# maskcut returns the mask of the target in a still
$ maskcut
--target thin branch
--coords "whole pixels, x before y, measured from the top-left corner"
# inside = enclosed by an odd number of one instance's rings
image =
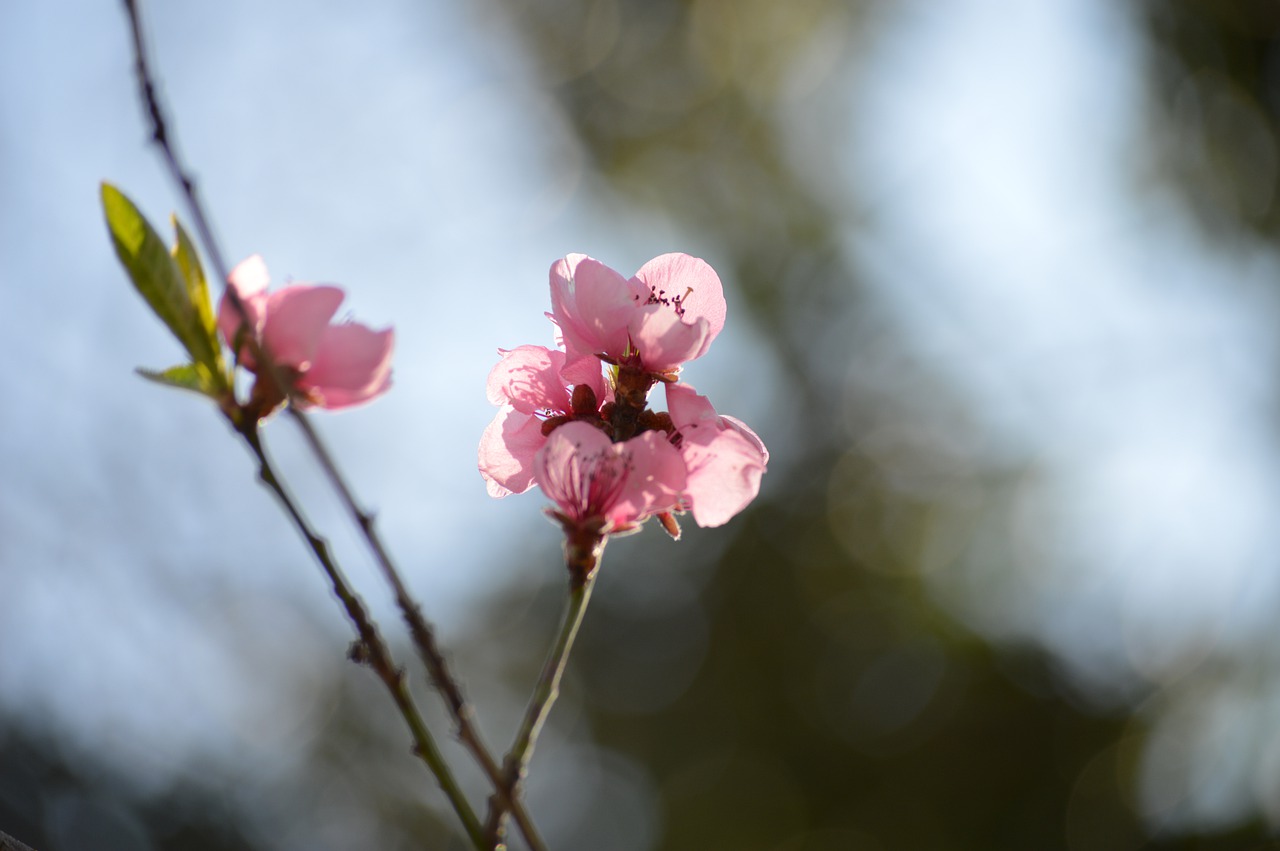
[[[144,105],[150,119],[153,140],[159,147],[171,177],[180,187],[187,200],[192,222],[205,247],[214,270],[220,280],[227,281],[229,270],[220,252],[209,221],[204,213],[195,181],[183,168],[176,152],[176,144],[169,134],[148,63],[138,0],[123,0],[130,22],[135,62],[135,69]]]
[[[374,516],[360,506],[328,449],[305,414],[295,405],[288,405],[288,411],[347,510],[361,530],[394,596],[435,689],[440,693],[454,721],[459,739],[493,784],[503,806],[509,810],[533,851],[542,851],[545,847],[521,802],[508,799],[504,792],[503,774],[475,725],[474,713],[440,651],[432,629],[405,586],[378,533]],[[198,194],[196,183],[177,155],[176,145],[168,130],[150,70],[137,0],[123,0],[130,20],[138,82],[152,128],[152,136],[161,151],[170,175],[185,196],[191,219],[219,279],[226,281],[230,274]],[[289,398],[288,385],[273,361],[256,340],[247,341],[259,363],[267,364],[267,374],[283,398]],[[226,289],[231,306],[247,321],[245,306],[233,288]]]
[[[607,539],[604,535],[589,534],[576,536],[571,532],[566,545],[566,561],[571,577],[569,596],[555,642],[549,654],[512,745],[505,758],[502,792],[506,793],[506,800],[518,801],[521,787],[541,731],[559,694],[560,683],[589,602],[600,557]],[[504,802],[496,795],[491,800],[485,831],[490,843],[497,842],[503,836]]]
[[[345,481],[317,437],[313,445],[322,466],[364,533],[409,628],[412,639],[435,687],[444,700],[455,723],[459,740],[475,759],[491,782],[501,808],[509,812],[532,851],[545,851],[546,847],[522,802],[510,792],[507,776],[500,767],[482,738],[474,722],[474,710],[463,694],[436,642],[434,632],[423,616],[419,606],[408,593],[379,535],[372,515],[359,507]],[[300,427],[306,432],[310,431],[311,424],[290,406]]]
[[[484,832],[475,813],[468,803],[429,730],[410,693],[403,671],[394,664],[390,651],[359,597],[352,589],[329,549],[327,542],[309,524],[275,472],[262,445],[256,422],[237,424],[237,430],[249,446],[259,464],[259,478],[274,494],[306,542],[327,576],[334,592],[342,604],[359,637],[352,658],[369,666],[384,683],[412,734],[415,744],[414,751],[427,765],[437,779],[475,846],[479,849],[485,848]]]

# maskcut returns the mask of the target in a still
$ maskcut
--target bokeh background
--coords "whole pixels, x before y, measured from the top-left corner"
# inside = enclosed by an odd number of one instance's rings
[[[440,631],[492,743],[509,739],[558,619],[566,578],[537,494],[490,501],[475,470],[474,445],[490,416],[482,384],[499,347],[550,342],[545,271],[558,255],[585,251],[628,274],[657,253],[684,251],[708,259],[726,281],[730,324],[685,379],[761,433],[773,455],[759,501],[722,530],[689,529],[678,544],[654,530],[612,543],[563,696],[531,768],[529,807],[556,849],[976,849],[1272,848],[1280,818],[1280,474],[1276,422],[1280,144],[1280,6],[1270,0],[953,0],[486,0],[473,4],[248,2],[145,6],[163,93],[228,255],[263,254],[277,280],[340,282],[354,317],[398,330],[396,390],[374,406],[319,421]],[[374,677],[343,660],[351,632],[317,570],[208,403],[140,381],[131,369],[176,363],[179,348],[131,291],[112,254],[98,206],[98,181],[115,182],[159,225],[181,204],[146,137],[122,7],[112,2],[16,3],[0,8],[0,356],[7,367],[0,418],[0,829],[44,850],[463,848],[441,798]],[[271,447],[388,632],[403,637],[386,592],[285,419],[270,424]],[[467,788],[480,801],[485,785],[455,750]],[[449,727],[410,666],[443,736]]]

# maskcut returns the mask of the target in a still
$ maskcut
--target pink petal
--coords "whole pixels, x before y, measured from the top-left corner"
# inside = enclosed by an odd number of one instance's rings
[[[646,290],[666,303],[665,307],[673,313],[678,313],[685,324],[695,324],[704,319],[707,324],[705,339],[701,349],[687,359],[693,359],[705,353],[711,342],[721,331],[725,323],[727,308],[720,279],[711,266],[701,259],[680,252],[660,256],[648,262],[638,271],[633,279],[643,285]]]
[[[741,433],[750,441],[754,444],[762,459],[762,463],[767,464],[769,457],[769,452],[758,435],[742,421],[734,417],[727,415],[719,417],[723,423]]]
[[[666,388],[669,413],[680,436],[680,450],[688,471],[687,493],[695,522],[704,527],[721,526],[738,513],[758,495],[761,478],[767,467],[768,452],[760,438],[740,420],[719,416],[707,398],[700,395],[688,384],[668,384]]]
[[[361,324],[348,323],[324,327],[316,352],[315,360],[299,381],[299,387],[316,399],[318,405],[328,409],[339,409],[363,403],[383,394],[390,386],[392,352],[394,347],[394,332],[390,329],[375,331]]]
[[[695,522],[701,527],[714,527],[722,525],[742,510],[758,495],[765,464],[760,449],[741,433],[732,429],[712,432],[704,428],[693,436],[683,433],[681,452],[688,469],[687,492]]]
[[[239,296],[249,320],[249,337],[260,339],[266,307],[265,291],[269,283],[269,276],[264,262],[260,256],[255,254],[238,264],[229,274],[227,288],[236,292]],[[219,304],[218,328],[229,347],[234,345],[243,323],[241,316],[225,293]],[[245,348],[239,353],[248,368],[252,368],[252,357]]]
[[[584,422],[569,422],[554,430],[534,459],[534,479],[561,513],[575,520],[582,521],[597,517],[603,518],[616,502],[624,483],[625,470],[617,458],[611,440],[598,429]]]
[[[628,280],[614,270],[600,262],[588,257],[581,260],[574,270],[574,285],[579,315],[606,345],[601,347],[601,351],[625,347],[626,341],[620,335],[625,333],[630,317],[642,295]]]
[[[577,358],[565,364],[561,372],[562,381],[566,387],[572,387],[580,385],[586,385],[591,387],[595,394],[598,402],[602,403],[606,400],[608,389],[603,373],[602,362],[593,354]]]
[[[487,397],[492,404],[500,405],[510,404],[517,410],[528,415],[544,409],[563,413],[569,410],[570,398],[561,372],[566,360],[566,354],[539,346],[525,345],[502,353],[502,358],[489,374],[487,385]],[[601,371],[599,361],[595,361],[595,372],[599,375]]]
[[[485,430],[479,448],[479,470],[486,481],[489,495],[500,497],[529,490],[534,484],[534,456],[547,442],[541,431],[541,421],[531,416],[504,409],[498,413]]]
[[[701,356],[708,348],[710,341],[708,321],[701,318],[689,324],[664,305],[650,305],[643,308],[633,317],[630,330],[630,336],[634,346],[639,352],[643,366],[653,372],[663,372],[678,368],[683,363]]]
[[[573,357],[603,352],[619,358],[625,353],[628,344],[627,329],[631,316],[642,297],[638,288],[614,270],[585,255],[572,254],[552,265],[550,273],[552,319],[559,326],[566,350]]]
[[[249,298],[266,290],[269,284],[269,274],[263,258],[259,254],[254,254],[237,264],[228,275],[229,283],[234,286],[242,298]]]
[[[550,270],[550,292],[552,311],[548,315],[557,326],[556,343],[579,354],[589,354],[591,346],[588,336],[590,331],[579,321],[576,304],[576,296],[573,278],[573,270],[584,255],[569,254],[566,258],[555,261]]]
[[[619,524],[646,519],[657,512],[674,509],[679,503],[681,494],[685,491],[687,480],[685,462],[680,453],[667,439],[664,433],[649,431],[616,446],[617,450],[630,459],[630,472],[624,489],[610,518]]]
[[[706,423],[715,424],[717,419],[716,411],[707,397],[697,394],[693,387],[686,383],[665,384],[668,411],[677,430],[692,423]]]
[[[344,299],[343,291],[335,287],[300,284],[287,287],[270,294],[267,299],[265,321],[262,333],[262,341],[278,364],[300,370],[309,368],[331,319]]]

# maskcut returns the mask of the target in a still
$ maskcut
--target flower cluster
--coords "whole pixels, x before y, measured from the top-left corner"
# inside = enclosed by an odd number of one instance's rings
[[[666,254],[647,262],[630,280],[590,257],[572,254],[554,264],[550,271],[551,312],[547,314],[555,325],[557,349],[528,345],[505,351],[488,377],[487,396],[500,410],[481,437],[478,466],[493,497],[528,491],[536,483],[554,504],[549,513],[571,534],[602,536],[634,531],[649,517],[658,516],[671,534],[679,535],[673,514],[688,511],[700,526],[722,526],[756,497],[769,452],[751,428],[731,417],[718,415],[709,401],[678,379],[682,364],[704,355],[725,323],[726,307],[720,279],[706,262],[684,254]],[[655,412],[649,408],[649,393],[658,383],[664,386],[668,412]]]

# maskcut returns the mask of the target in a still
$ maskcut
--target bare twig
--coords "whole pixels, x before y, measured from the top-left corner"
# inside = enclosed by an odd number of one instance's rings
[[[542,851],[545,847],[520,801],[510,800],[504,791],[503,774],[474,723],[474,713],[440,651],[430,624],[425,620],[417,603],[411,598],[378,533],[374,516],[361,507],[328,449],[305,414],[295,405],[288,405],[288,411],[347,510],[361,530],[397,602],[431,680],[443,698],[454,721],[458,737],[489,778],[503,806],[511,812],[532,850]],[[230,272],[199,197],[196,182],[177,155],[176,145],[165,121],[149,66],[137,0],[123,0],[131,27],[138,83],[151,126],[153,140],[159,147],[170,176],[182,190],[195,229],[206,250],[211,266],[220,280],[227,281]],[[250,339],[249,344],[258,362],[267,365],[267,375],[283,398],[289,398],[289,385],[258,341]],[[241,317],[248,319],[245,306],[233,288],[227,288],[228,301]]]
[[[352,589],[329,549],[327,542],[310,525],[274,470],[262,445],[256,422],[241,422],[235,427],[251,449],[259,465],[259,478],[275,495],[315,556],[358,634],[359,641],[352,653],[352,658],[369,666],[386,686],[411,733],[415,743],[414,752],[425,762],[437,779],[475,846],[481,849],[485,847],[484,833],[477,817],[467,801],[432,736],[410,693],[402,670],[394,664],[390,651],[359,597]]]

